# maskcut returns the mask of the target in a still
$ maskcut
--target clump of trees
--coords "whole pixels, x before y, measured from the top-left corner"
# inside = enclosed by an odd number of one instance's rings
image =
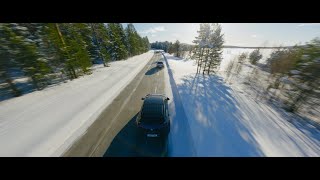
[[[296,46],[290,49],[279,49],[272,53],[268,61],[270,72],[275,79],[275,81],[268,87],[270,88],[279,89],[287,99],[285,101],[286,106],[287,110],[294,112],[298,111],[302,105],[307,106],[311,108],[315,107],[319,107],[320,87],[320,39],[316,38],[311,41],[304,46]]]
[[[222,29],[220,25],[216,23],[212,24],[207,23],[203,23],[201,24],[200,25],[200,30],[198,31],[198,35],[194,41],[193,41],[196,45],[194,50],[193,53],[193,59],[195,59],[197,64],[197,73],[201,73],[201,69],[203,74],[207,73],[208,74],[212,72],[215,72],[219,66],[222,59],[222,48],[224,41],[224,36],[221,31]]]
[[[166,41],[164,42],[160,42],[156,41],[156,42],[150,44],[151,48],[154,49],[159,49],[163,50],[163,51],[171,54],[172,52],[169,51],[169,48],[173,46],[171,45],[174,43]]]
[[[228,63],[226,70],[226,81],[229,82],[231,81],[233,76],[231,75],[234,74],[236,76],[238,76],[242,70],[243,65],[246,61],[248,57],[248,53],[246,52],[242,52],[236,57]]]
[[[248,60],[249,58],[249,62],[253,65],[256,65],[257,64],[259,60],[261,60],[263,56],[260,52],[260,49],[259,48],[254,50],[249,54]],[[247,83],[249,84],[253,82],[257,83],[259,74],[257,66],[253,66],[253,68],[251,72],[249,74],[247,78]]]
[[[67,78],[71,80],[83,75],[92,73],[90,68],[94,63],[101,62],[106,66],[110,60],[120,60],[146,52],[150,49],[148,38],[139,35],[131,23],[124,29],[122,25],[118,23],[110,23],[106,24],[102,23],[0,23],[0,81],[5,83],[14,97],[23,94],[15,84],[13,79],[17,78],[12,75],[19,71],[25,76],[29,77],[35,89],[39,90],[52,83],[58,76],[63,80]]]
[[[242,66],[245,62],[248,57],[248,53],[246,52],[242,52],[238,57],[238,63],[236,67],[236,73],[237,75],[240,74],[241,70],[242,70]]]
[[[250,63],[254,65],[261,59],[262,59],[262,54],[260,53],[260,49],[255,49],[257,50],[252,51],[249,56]]]
[[[177,57],[186,57],[187,54],[191,55],[192,51],[194,47],[194,45],[184,44],[186,43],[180,43],[180,41],[178,40],[176,40],[175,43],[169,42],[167,41],[163,42],[159,42],[157,41],[153,43],[151,43],[151,48],[156,49],[161,49],[165,52],[172,54]]]
[[[226,70],[227,80],[228,81],[232,73],[237,75],[241,70],[242,64],[248,59],[252,65],[252,71],[248,73],[248,80],[247,84],[250,84],[250,87],[256,86],[260,83],[261,87],[265,87],[263,94],[259,94],[265,97],[268,93],[268,97],[272,100],[281,101],[285,109],[292,112],[297,112],[303,108],[308,110],[312,109],[316,111],[320,106],[320,50],[320,38],[315,38],[303,46],[297,46],[275,49],[266,60],[266,67],[270,74],[266,86],[261,84],[260,80],[261,76],[257,63],[263,58],[258,48],[249,54],[243,53],[229,63]],[[254,80],[255,84],[250,83]]]

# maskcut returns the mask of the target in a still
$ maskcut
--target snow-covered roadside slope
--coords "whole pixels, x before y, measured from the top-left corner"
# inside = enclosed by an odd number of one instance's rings
[[[1,102],[0,103],[0,156],[59,156],[79,137],[80,137],[99,115],[112,101],[121,91],[142,69],[149,61],[153,55],[153,51],[148,52],[131,58],[125,61],[119,61],[110,63],[112,67],[102,68],[94,67],[93,74],[86,76],[80,78],[64,84],[28,94],[20,97]]]
[[[173,78],[173,74],[172,69],[168,66],[168,62],[164,59],[163,60],[165,63],[165,91],[166,95],[170,98],[169,105],[169,110],[171,122],[171,128],[169,136],[169,151],[168,155],[171,157],[191,157],[196,156],[195,151],[193,140],[191,136],[190,126],[183,107],[180,96],[177,90],[177,87]]]
[[[197,156],[320,156],[320,131],[310,124],[302,123],[299,117],[271,107],[270,106],[226,85],[223,81],[221,77],[212,75],[208,76],[196,75],[196,66],[194,66],[194,61],[187,61],[173,57],[170,55],[166,54],[170,68],[173,72],[173,76],[185,113],[188,118],[190,127],[191,134]]]

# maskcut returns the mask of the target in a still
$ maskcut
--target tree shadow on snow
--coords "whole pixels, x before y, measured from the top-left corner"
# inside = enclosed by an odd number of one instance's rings
[[[23,95],[36,91],[36,90],[34,86],[31,82],[27,81],[28,82],[16,82],[15,85],[16,87],[21,93]],[[15,98],[12,93],[12,91],[8,86],[6,87],[0,87],[0,101],[9,100],[7,99]]]
[[[196,154],[194,144],[191,135],[190,127],[182,104],[178,90],[173,77],[173,73],[169,65],[165,56],[164,57],[164,58],[167,69],[169,76],[169,80],[172,90],[172,94],[173,98],[169,103],[169,108],[171,124],[171,128],[169,136],[169,142],[168,155],[171,157],[191,157],[196,156]]]
[[[296,127],[299,131],[307,136],[312,138],[311,141],[313,141],[314,144],[318,144],[320,142],[314,142],[312,139],[315,139],[319,141],[320,141],[320,124],[317,122],[306,117],[303,117],[297,114],[291,113],[293,112],[288,112],[282,108],[277,107],[273,104],[271,102],[267,102],[270,107],[284,119],[285,119],[291,124]],[[300,137],[298,134],[296,137]],[[288,137],[291,138],[291,136]]]
[[[223,84],[223,80],[216,76],[211,75],[209,76],[200,74],[202,75],[191,75],[187,76],[182,79],[183,83],[177,86],[181,99],[183,99],[185,111],[188,118],[190,127],[197,152],[197,156],[237,156],[235,157],[244,156],[263,156],[263,155],[258,144],[255,140],[250,131],[241,123],[242,115],[237,102],[231,93],[231,89]]]

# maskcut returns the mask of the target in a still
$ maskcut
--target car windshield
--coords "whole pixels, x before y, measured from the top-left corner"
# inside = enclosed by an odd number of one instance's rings
[[[163,64],[163,62],[157,62],[157,64]]]

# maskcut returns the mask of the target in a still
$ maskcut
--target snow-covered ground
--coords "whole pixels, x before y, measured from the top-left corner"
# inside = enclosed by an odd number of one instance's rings
[[[44,89],[44,90],[30,93],[23,96],[0,102],[0,156],[60,156],[77,138],[81,136],[100,114],[104,108],[108,106],[112,101],[121,91],[142,69],[149,61],[153,54],[153,50],[141,55],[130,58],[125,61],[119,61],[110,63],[112,67],[103,68],[103,66],[98,66],[94,67],[93,74],[56,86]]]
[[[170,83],[172,90],[171,95],[168,87],[166,93],[173,97],[172,104],[170,106],[171,115],[175,110],[176,115],[171,116],[172,120],[172,128],[170,140],[170,155],[173,156],[275,156],[320,156],[320,132],[316,126],[307,123],[295,115],[270,106],[262,101],[256,100],[255,97],[247,94],[233,86],[226,85],[221,77],[212,75],[208,76],[196,75],[196,67],[193,61],[175,58],[168,54],[165,54],[169,65],[168,69],[169,73],[167,79]]]
[[[170,98],[169,105],[169,109],[171,121],[171,130],[170,130],[168,155],[172,157],[178,156],[181,157],[191,157],[196,156],[193,140],[191,136],[191,132],[189,122],[183,107],[181,99],[177,89],[177,86],[173,77],[173,72],[166,60],[164,60],[165,64],[165,91],[166,95]]]
[[[235,48],[224,48],[223,51],[222,55],[223,59],[221,63],[220,68],[221,71],[225,70],[225,69],[229,62],[235,58],[239,58],[237,57],[242,53],[248,53],[248,55],[255,49],[251,49]],[[268,57],[269,59],[270,55],[275,49],[260,49],[260,53],[262,54],[262,59],[258,61],[261,63],[265,63]]]
[[[258,97],[264,99],[272,99],[272,103],[282,108],[287,106],[283,103],[288,100],[288,96],[287,91],[291,91],[294,87],[290,86],[291,82],[288,77],[289,76],[284,75],[280,78],[281,84],[278,88],[270,87],[270,85],[275,85],[276,80],[278,77],[269,73],[266,66],[266,59],[270,57],[271,52],[275,50],[269,49],[263,49],[259,51],[263,54],[263,58],[259,61],[257,65],[252,65],[247,58],[242,64],[238,63],[238,58],[241,53],[246,52],[248,54],[254,50],[237,48],[235,49],[224,49],[223,54],[223,59],[219,70],[219,74],[224,80],[226,82],[235,89],[239,90],[248,95]],[[311,123],[316,123],[320,124],[320,115],[319,106],[315,105],[311,106],[307,103],[301,105],[296,113],[303,117]],[[232,65],[234,61],[231,72],[227,74],[228,65]],[[297,73],[297,70],[290,70],[291,74]]]

